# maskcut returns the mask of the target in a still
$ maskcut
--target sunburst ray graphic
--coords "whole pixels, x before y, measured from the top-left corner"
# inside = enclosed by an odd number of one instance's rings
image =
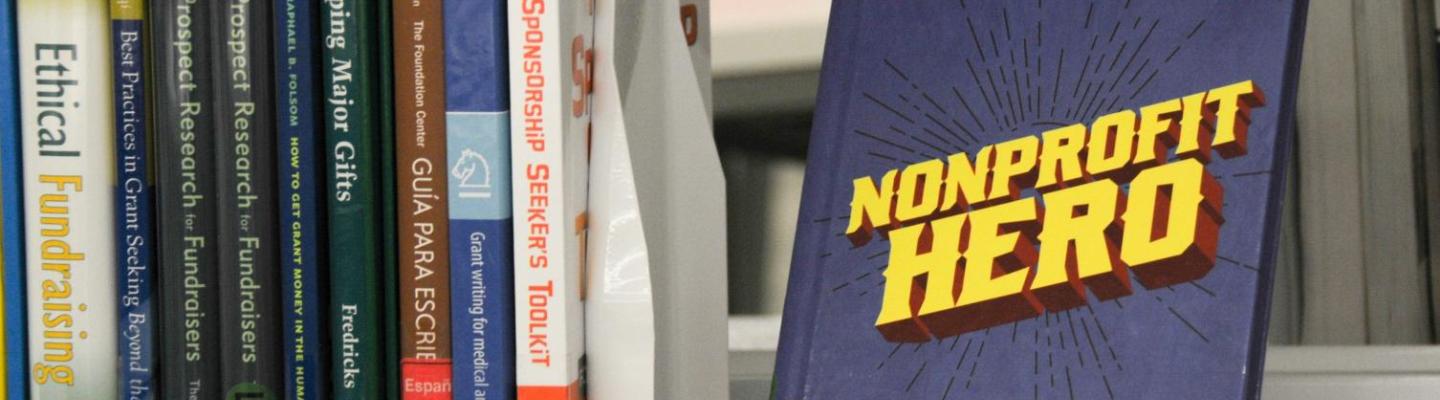
[[[1057,2],[1008,3],[991,16],[968,15],[954,20],[958,34],[937,39],[938,45],[963,47],[945,75],[914,73],[901,58],[881,57],[871,79],[882,82],[857,89],[857,106],[871,109],[879,118],[845,132],[867,147],[863,156],[892,168],[962,152],[973,154],[983,146],[1076,123],[1088,124],[1100,116],[1162,98],[1189,94],[1155,92],[1154,82],[1168,78],[1174,64],[1186,60],[1187,44],[1206,38],[1205,18],[1180,14],[1155,17],[1155,12],[1131,12],[1131,1],[1091,1],[1078,6],[1084,11],[1068,21],[1043,18]],[[1044,313],[1034,318],[920,344],[894,344],[888,354],[873,361],[875,371],[898,370],[909,378],[886,381],[896,393],[936,393],[939,399],[973,398],[983,385],[1009,384],[1008,392],[1042,398],[1134,398],[1120,383],[1137,370],[1126,364],[1133,351],[1116,338],[1116,325],[1135,329],[1124,321],[1128,312],[1164,315],[1177,339],[1208,346],[1221,339],[1190,314],[1228,296],[1240,295],[1239,290],[1207,282],[1213,278],[1254,280],[1257,269],[1246,255],[1231,255],[1223,225],[1217,266],[1203,279],[1165,288],[1146,290],[1133,281],[1134,295],[1102,302],[1093,299],[1082,308]],[[830,216],[808,221],[832,231],[833,249],[848,249],[845,256],[825,252],[826,295],[866,298],[878,303],[889,253],[887,240],[879,239],[859,247],[850,246],[843,231],[850,216],[849,201],[837,201]],[[1233,180],[1272,176],[1268,168],[1227,174],[1227,168],[1209,168],[1218,180]],[[1023,374],[1030,377],[1017,387],[1015,381],[996,382],[982,378],[987,368],[1001,368],[1004,374]]]

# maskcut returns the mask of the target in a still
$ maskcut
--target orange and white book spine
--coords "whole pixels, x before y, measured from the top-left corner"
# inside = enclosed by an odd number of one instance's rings
[[[584,339],[583,310],[589,150],[593,51],[594,1],[574,1],[518,0],[508,5],[513,196],[514,218],[516,373],[518,399],[525,400],[582,399]]]

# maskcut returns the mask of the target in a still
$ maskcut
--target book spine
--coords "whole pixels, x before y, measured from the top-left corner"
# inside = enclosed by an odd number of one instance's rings
[[[25,267],[21,180],[22,175],[20,153],[21,141],[18,115],[19,111],[14,3],[7,1],[0,5],[0,274],[4,274],[0,282],[3,318],[2,339],[4,362],[0,364],[0,396],[10,399],[25,399],[27,385],[25,288],[24,271]]]
[[[30,359],[36,361],[31,368],[30,396],[40,399],[75,399],[114,398],[118,389],[116,309],[114,218],[114,139],[108,2],[100,1],[25,0],[18,2],[22,137],[24,171]]]
[[[323,139],[321,135],[317,49],[319,37],[318,25],[314,21],[318,14],[318,2],[313,0],[274,0],[275,70],[276,109],[278,133],[276,165],[279,179],[280,254],[284,316],[285,398],[293,400],[325,399],[329,393],[327,359],[321,356],[329,352],[325,327],[325,285],[326,259],[322,249],[325,245],[324,226],[324,193],[321,174]]]
[[[220,398],[220,325],[217,239],[215,114],[210,65],[215,63],[208,27],[216,21],[210,9],[190,0],[151,0],[149,4],[151,28],[153,120],[157,187],[156,200],[159,225],[160,331],[160,393],[164,398],[198,400]]]
[[[220,17],[212,43],[222,56],[223,61],[213,64],[218,130],[216,170],[220,180],[217,188],[220,210],[218,219],[220,290],[222,385],[227,398],[275,398],[283,389],[283,353],[280,342],[281,330],[278,248],[277,197],[275,179],[275,127],[272,87],[271,13],[269,1],[230,0],[212,3]]]
[[[513,209],[522,210],[526,217],[514,219],[515,293],[516,330],[526,334],[516,336],[517,394],[521,400],[569,399],[581,396],[583,345],[583,281],[588,169],[590,75],[593,41],[593,11],[588,2],[546,3],[535,1],[510,2],[508,12],[511,108],[524,111],[512,116],[511,129]]]
[[[399,243],[399,305],[402,397],[408,399],[449,399],[451,394],[451,356],[448,213],[444,169],[446,153],[443,8],[440,0],[413,0],[392,3],[392,48],[395,71],[395,153],[397,185],[397,224]]]
[[[445,25],[447,161],[450,228],[451,293],[454,399],[507,400],[515,399],[514,273],[513,269],[509,107],[506,10],[504,0],[464,1],[447,0],[444,5]]]
[[[381,109],[389,107],[379,99],[380,47],[376,42],[379,2],[371,0],[326,0],[322,11],[324,104],[325,132],[330,162],[326,163],[329,176],[328,192],[330,283],[331,380],[334,397],[338,399],[371,399],[384,397],[386,356],[383,351],[382,250],[379,166],[381,130],[378,126]]]
[[[393,15],[390,0],[378,0],[378,15],[377,34],[379,41],[379,65],[380,103],[387,106],[380,107],[380,147],[382,231],[383,282],[384,304],[385,370],[386,382],[393,383],[386,386],[386,398],[401,398],[401,350],[399,307],[399,261],[400,253],[397,223],[398,199],[395,195],[398,185],[398,175],[396,171],[396,129],[394,102],[395,95],[393,58],[391,50],[393,46],[392,29],[379,29],[392,27]]]
[[[156,368],[154,356],[155,346],[155,306],[153,290],[154,270],[154,251],[153,193],[148,136],[145,47],[145,17],[143,0],[110,0],[112,31],[112,62],[114,66],[115,138],[117,184],[115,188],[116,272],[120,279],[118,303],[120,310],[117,329],[123,342],[119,347],[120,375],[120,395],[129,399],[155,399],[154,372]]]

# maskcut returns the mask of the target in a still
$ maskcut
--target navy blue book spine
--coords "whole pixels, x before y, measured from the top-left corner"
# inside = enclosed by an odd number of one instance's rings
[[[327,358],[323,355],[328,354],[324,286],[321,280],[326,272],[323,195],[324,186],[321,180],[323,137],[319,129],[317,42],[319,38],[318,25],[314,24],[318,3],[314,0],[274,0],[275,57],[276,113],[278,117],[277,166],[279,181],[280,246],[283,287],[285,374],[286,400],[328,399]]]
[[[452,353],[453,395],[455,399],[515,399],[512,233],[506,10],[504,0],[466,1],[448,0],[444,2],[447,110],[447,154],[450,214]]]
[[[121,334],[119,350],[121,395],[128,399],[155,399],[155,307],[154,282],[155,244],[153,190],[149,166],[150,160],[145,85],[144,23],[143,12],[135,3],[130,11],[112,15],[112,40],[114,75],[115,138],[117,182],[115,197],[116,260],[119,303],[118,330]]]
[[[25,264],[21,190],[20,127],[18,119],[18,91],[14,3],[8,1],[0,5],[0,217],[0,238],[3,242],[3,285],[5,376],[0,378],[5,380],[5,399],[26,399],[27,377],[26,355]]]

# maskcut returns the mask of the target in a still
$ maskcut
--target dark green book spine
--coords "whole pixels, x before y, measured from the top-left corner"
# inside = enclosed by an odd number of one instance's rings
[[[221,22],[214,25],[214,43],[223,59],[214,64],[218,130],[216,171],[220,181],[217,190],[220,208],[218,220],[220,291],[222,381],[227,399],[273,399],[283,392],[284,358],[280,340],[282,323],[279,282],[277,194],[275,159],[276,132],[273,87],[273,51],[271,47],[271,3],[266,1],[229,0],[213,3]]]
[[[215,186],[215,109],[210,66],[216,64],[209,27],[215,22],[212,10],[185,0],[153,0],[148,3],[151,22],[152,76],[153,126],[156,163],[160,291],[160,393],[156,398],[205,400],[221,398],[219,297]]]
[[[378,25],[381,97],[381,128],[382,134],[381,171],[383,192],[383,231],[385,303],[385,326],[386,382],[392,383],[386,387],[387,398],[396,399],[401,398],[401,368],[399,294],[399,254],[398,219],[396,159],[396,127],[394,109],[394,71],[391,28],[393,18],[391,0],[377,0],[379,13]]]
[[[325,133],[330,160],[327,164],[329,203],[332,371],[333,395],[336,399],[384,399],[387,356],[383,324],[388,316],[383,299],[393,294],[382,287],[382,270],[386,263],[385,237],[382,232],[384,180],[380,175],[383,146],[382,136],[388,133],[382,115],[389,103],[382,99],[383,87],[381,61],[389,57],[377,35],[385,30],[379,23],[379,10],[388,8],[388,3],[374,0],[325,0],[322,14]]]

